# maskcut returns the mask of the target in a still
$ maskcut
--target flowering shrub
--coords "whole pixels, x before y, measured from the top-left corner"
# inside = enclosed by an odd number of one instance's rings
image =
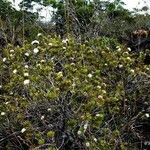
[[[135,126],[142,120],[150,117],[146,107],[142,108],[141,107],[149,104],[149,75],[150,67],[143,64],[143,52],[138,56],[130,52],[129,49],[120,45],[113,48],[110,42],[105,39],[101,39],[94,41],[85,42],[84,44],[76,43],[72,38],[62,40],[58,38],[45,37],[41,35],[30,44],[27,44],[21,48],[9,46],[3,53],[0,62],[0,94],[1,102],[0,106],[1,110],[0,121],[0,146],[10,149],[19,149],[18,147],[25,149],[48,149],[52,150],[59,149],[88,149],[92,150],[97,149],[105,150],[110,149],[120,149],[135,148],[134,142],[141,139],[142,135]]]

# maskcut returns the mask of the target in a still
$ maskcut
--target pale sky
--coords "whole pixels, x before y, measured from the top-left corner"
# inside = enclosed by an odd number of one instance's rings
[[[133,8],[141,8],[143,6],[148,6],[150,9],[150,0],[121,0],[127,5],[124,7],[130,10],[133,10]],[[44,8],[40,11],[40,15],[45,17],[46,18],[42,20],[44,21],[45,19],[45,21],[49,18],[51,18],[52,12],[51,12],[49,7],[42,7]],[[19,9],[18,4],[23,0],[15,0],[15,3],[13,3],[13,0],[8,0],[11,1],[17,9],[18,7]],[[39,4],[38,6],[37,4],[34,10],[35,12],[37,8],[40,8]],[[114,0],[110,0],[112,1]],[[149,12],[150,14],[150,11]]]

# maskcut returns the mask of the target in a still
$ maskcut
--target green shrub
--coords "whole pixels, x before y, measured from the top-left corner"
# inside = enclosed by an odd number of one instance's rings
[[[72,38],[64,40],[55,37],[55,38],[40,36],[37,41],[32,42],[35,44],[27,44],[21,48],[14,48],[10,46],[3,53],[0,63],[1,79],[1,86],[0,93],[1,102],[0,106],[1,110],[0,123],[0,143],[1,147],[7,147],[17,149],[17,146],[27,149],[31,148],[46,149],[98,149],[115,149],[118,147],[123,150],[133,146],[133,142],[129,141],[128,135],[133,141],[138,139],[138,131],[131,129],[145,112],[138,108],[139,101],[145,102],[149,103],[148,98],[148,91],[149,83],[144,80],[148,80],[150,67],[142,64],[143,52],[139,57],[129,52],[129,50],[120,45],[118,47],[115,40],[105,38],[100,40],[85,42],[84,44],[76,43]],[[109,48],[108,44],[112,44]]]

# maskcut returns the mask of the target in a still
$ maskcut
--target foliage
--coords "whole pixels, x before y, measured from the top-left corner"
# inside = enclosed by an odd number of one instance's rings
[[[57,37],[53,37],[40,35],[31,43],[27,43],[23,48],[13,47],[10,45],[3,52],[0,62],[1,81],[0,90],[1,107],[0,126],[0,148],[5,147],[8,149],[18,149],[18,147],[25,149],[83,149],[105,149],[136,149],[136,142],[141,140],[144,135],[135,127],[139,125],[139,120],[148,120],[149,116],[148,109],[149,103],[149,90],[150,86],[149,81],[150,66],[143,64],[144,55],[141,51],[140,56],[131,53],[129,47],[128,49],[121,45],[112,46],[112,39],[102,38],[96,40],[86,41],[82,44],[77,42],[72,38],[62,40]],[[140,108],[144,105],[148,107]]]
[[[43,0],[45,1],[37,0],[29,1],[31,0],[25,0],[25,1],[21,3],[21,6],[28,10],[31,9],[33,9],[33,1],[40,4],[44,6],[51,6],[54,10],[55,8],[56,12],[52,17],[52,22],[55,22],[56,26],[56,33],[59,35],[63,36],[68,33],[76,33],[81,34],[85,33],[88,30],[87,25],[92,21],[90,20],[94,13],[94,7],[93,2],[92,2],[88,0],[73,0],[69,1],[63,0]]]
[[[35,37],[40,30],[41,32],[41,29],[36,25],[37,15],[34,13],[29,12],[24,10],[17,10],[14,8],[12,6],[10,2],[3,0],[1,1],[0,2],[0,29],[1,33],[5,34],[5,37],[7,42],[15,45],[18,40],[21,41],[25,40],[29,40],[29,41]]]
[[[25,0],[21,5],[21,10],[15,10],[8,1],[1,0],[0,3],[0,28],[8,42],[7,47],[3,46],[0,33],[1,52],[0,53],[0,145],[0,149],[25,149],[76,150],[74,149],[88,150],[93,150],[98,149],[102,150],[117,149],[122,150],[133,149],[144,149],[148,143],[149,138],[150,96],[150,68],[149,63],[145,63],[145,59],[149,59],[149,50],[142,51],[138,53],[132,51],[124,45],[121,45],[118,41],[129,37],[132,31],[142,27],[148,30],[149,26],[149,15],[133,14],[124,8],[122,1],[116,0],[113,2],[94,0],[95,1],[79,0]],[[32,13],[33,5],[32,1],[38,3],[44,6],[52,6],[56,11],[53,15],[50,23],[47,23],[38,21],[38,13]],[[25,44],[21,47],[14,46],[17,37],[20,37]],[[32,41],[35,36],[36,40]],[[38,32],[46,32],[42,34]],[[63,38],[67,35],[68,38]],[[55,36],[57,34],[62,36]]]

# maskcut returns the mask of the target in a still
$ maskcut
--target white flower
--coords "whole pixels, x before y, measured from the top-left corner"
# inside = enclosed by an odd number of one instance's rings
[[[27,65],[25,65],[26,70],[28,68],[30,67]]]
[[[22,128],[21,133],[23,133],[27,130],[25,128]]]
[[[121,48],[119,47],[121,46],[116,46],[117,49]]]
[[[30,76],[29,75],[29,73],[25,72],[24,75],[26,77]]]
[[[17,69],[14,69],[13,72],[15,75],[17,73]]]
[[[5,62],[7,59],[8,58],[3,58],[3,62]]]
[[[145,115],[148,119],[150,116],[147,112]]]
[[[0,85],[0,90],[2,87],[2,85]]]
[[[103,54],[105,54],[105,51],[100,52]]]
[[[11,90],[10,95],[13,95],[13,92]]]
[[[101,86],[98,85],[97,88],[100,89],[101,89]]]
[[[130,47],[126,48],[129,50],[127,51],[131,51],[131,48]]]
[[[35,67],[40,67],[42,65],[39,63],[35,65],[37,66]]]
[[[101,114],[96,114],[96,117],[99,117],[100,115]]]
[[[75,66],[75,63],[72,63],[69,65],[74,66]]]
[[[122,68],[124,66],[121,64],[120,63],[119,68]]]
[[[47,62],[44,60],[39,61],[42,63]]]
[[[51,61],[54,61],[55,60],[55,56],[53,56],[52,58],[51,56]]]
[[[59,77],[63,77],[63,72],[61,71],[57,73],[58,78]]]
[[[31,80],[27,79],[25,80],[24,81],[24,85],[27,85],[31,82],[29,81]]]
[[[97,142],[97,138],[94,138],[94,141]]]
[[[89,147],[90,145],[90,143],[88,142],[86,142],[86,146]]]
[[[121,48],[118,48],[117,51],[120,52],[121,50]]]
[[[108,64],[106,63],[103,65],[108,66]]]
[[[88,74],[88,77],[91,78],[92,78],[93,75],[92,74]]]
[[[31,42],[32,45],[37,44],[39,44],[39,41],[35,40]]]
[[[111,49],[109,47],[105,47],[109,50]]]
[[[67,45],[68,39],[64,39],[62,41],[65,45],[66,43]]]
[[[75,87],[77,85],[74,83],[73,82],[72,87]]]
[[[76,58],[72,57],[69,59],[73,60]]]
[[[130,54],[127,52],[122,53],[125,55],[126,55]]]
[[[64,50],[66,50],[66,47],[63,47]]]
[[[103,92],[101,93],[106,94],[106,91],[104,90],[101,91]]]
[[[25,56],[27,56],[28,58],[29,54],[28,51],[27,53],[26,51]]]
[[[4,116],[6,113],[5,112],[1,112],[1,116]]]
[[[45,117],[46,116],[41,116],[41,120],[43,120]]]
[[[6,105],[10,103],[9,102],[5,102]]]
[[[135,73],[135,72],[132,68],[130,71],[131,73]]]
[[[15,55],[11,54],[10,53],[10,57],[13,57]]]
[[[36,54],[40,51],[39,50],[38,48],[34,48],[33,52]]]
[[[125,58],[129,61],[131,61],[131,58],[129,57]]]
[[[46,110],[50,112],[51,110],[51,108],[49,108]]]
[[[98,95],[98,99],[103,99],[103,96],[102,95]]]
[[[82,133],[80,130],[76,133],[79,135],[83,134]]]
[[[83,130],[86,130],[88,126],[88,123],[85,123],[83,128],[85,129]]]
[[[10,53],[14,53],[14,50],[10,50]]]
[[[42,35],[43,34],[39,33],[37,35],[38,37]]]
[[[106,83],[102,83],[102,84],[105,88],[107,86]]]
[[[50,43],[47,45],[51,46],[54,44]]]

